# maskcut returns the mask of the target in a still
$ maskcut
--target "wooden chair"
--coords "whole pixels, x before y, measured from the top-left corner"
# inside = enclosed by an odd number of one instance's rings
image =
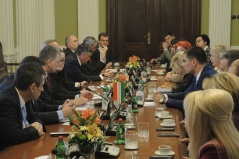
[[[6,77],[7,79],[8,75],[7,65],[5,61],[4,63],[0,65],[0,84]]]

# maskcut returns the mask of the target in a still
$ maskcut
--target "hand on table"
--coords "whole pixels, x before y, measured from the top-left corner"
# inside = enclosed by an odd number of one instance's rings
[[[38,132],[39,136],[41,136],[45,134],[45,132],[43,132],[43,126],[38,122],[33,122],[35,123],[32,123],[28,126],[33,126]]]
[[[81,94],[80,96],[88,99],[92,99],[93,97],[93,93],[89,91],[85,90],[83,90],[82,89]]]
[[[68,101],[68,100],[63,104],[62,111],[63,115],[65,118],[69,115],[72,115],[73,113],[72,109],[75,109],[75,104],[74,106],[72,101]]]
[[[86,104],[89,100],[86,98],[82,96],[80,96],[80,97],[75,99],[74,102],[74,104],[76,107],[81,106],[84,104]]]

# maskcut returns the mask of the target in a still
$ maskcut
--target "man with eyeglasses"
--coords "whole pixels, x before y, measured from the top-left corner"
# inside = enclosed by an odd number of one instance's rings
[[[95,50],[93,55],[91,57],[91,63],[94,64],[94,63],[99,61],[100,59],[101,54],[100,53],[104,48],[105,47],[109,48],[108,49],[106,53],[106,59],[105,64],[106,62],[106,68],[108,68],[112,66],[115,61],[113,57],[113,54],[111,48],[109,46],[109,38],[108,34],[103,32],[98,35],[98,42],[99,46],[98,49]]]

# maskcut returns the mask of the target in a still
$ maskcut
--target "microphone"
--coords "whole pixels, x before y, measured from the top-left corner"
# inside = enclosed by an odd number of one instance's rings
[[[109,100],[96,92],[87,87],[88,88],[84,88],[87,90],[101,97],[107,101]]]
[[[103,88],[103,87],[91,81],[88,81],[88,83],[92,84],[101,88],[102,90]]]
[[[135,91],[139,90],[140,89],[145,86],[149,81],[150,83],[150,79],[147,79],[146,82],[137,89]]]

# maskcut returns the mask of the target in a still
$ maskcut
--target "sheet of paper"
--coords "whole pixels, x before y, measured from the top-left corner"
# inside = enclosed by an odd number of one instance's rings
[[[103,98],[98,95],[96,94],[95,93],[92,99],[94,100],[97,99],[101,99]]]

